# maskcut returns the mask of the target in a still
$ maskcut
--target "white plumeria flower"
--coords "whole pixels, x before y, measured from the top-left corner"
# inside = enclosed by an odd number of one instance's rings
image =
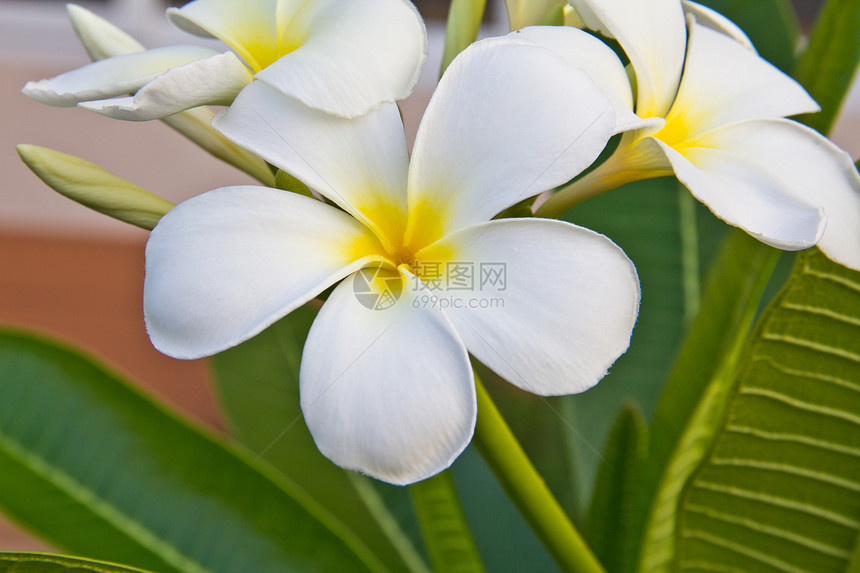
[[[629,181],[673,174],[718,217],[778,249],[797,250],[817,244],[828,257],[851,268],[860,269],[860,178],[849,156],[820,134],[785,117],[820,109],[799,84],[757,55],[741,31],[719,14],[697,5],[676,0],[571,0],[585,25],[617,40],[628,55],[636,77],[637,93],[634,111],[646,124],[629,123],[616,151],[601,166],[546,201],[537,213],[554,217],[578,201]],[[530,42],[555,50],[562,55],[571,49],[558,31],[540,28],[526,31]],[[624,101],[630,88],[595,78],[619,66],[602,68],[593,66],[587,70],[604,89],[619,88],[612,101]]]
[[[169,8],[166,15],[176,26],[198,36],[220,39],[234,51],[223,52],[192,45],[170,46],[110,57],[49,79],[27,83],[23,93],[43,103],[58,106],[80,106],[110,117],[128,120],[152,120],[203,105],[228,105],[254,77],[314,108],[345,117],[355,117],[382,103],[408,97],[419,77],[426,58],[427,46],[426,30],[416,10],[408,0],[196,0],[178,8]]]
[[[388,103],[358,119],[346,120],[311,110],[260,81],[252,83],[213,124],[220,132],[301,180],[337,206],[288,192],[264,187],[225,187],[193,198],[171,210],[153,231],[146,249],[145,314],[150,339],[159,350],[177,358],[194,358],[213,354],[248,339],[340,280],[316,318],[305,345],[300,373],[302,410],[319,449],[337,464],[399,485],[414,482],[446,469],[471,440],[476,418],[476,396],[468,352],[520,388],[545,396],[580,392],[596,384],[626,347],[638,312],[639,286],[634,266],[616,245],[601,235],[565,222],[534,219],[491,220],[494,215],[524,199],[569,180],[590,164],[605,146],[615,122],[610,104],[584,73],[572,69],[548,50],[490,39],[472,45],[457,58],[444,75],[421,123],[410,162],[398,107]],[[482,290],[475,275],[472,290],[432,290],[454,277],[454,264],[503,271],[505,281]],[[579,112],[568,113],[572,101]]]

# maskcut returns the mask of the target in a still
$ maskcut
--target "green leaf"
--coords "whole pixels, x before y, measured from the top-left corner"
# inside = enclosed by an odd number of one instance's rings
[[[604,379],[594,388],[585,393],[562,398],[561,402],[569,422],[576,431],[563,434],[570,440],[572,466],[579,493],[578,507],[586,507],[586,494],[590,492],[600,460],[599,447],[604,443],[614,416],[625,402],[637,403],[647,420],[652,415],[687,322],[688,306],[698,301],[688,299],[690,289],[684,285],[693,282],[692,292],[698,291],[698,255],[687,252],[697,243],[695,225],[681,215],[691,199],[688,191],[670,177],[633,183],[595,197],[572,208],[565,214],[564,219],[606,235],[619,245],[636,265],[642,289],[640,312],[628,352],[621,356]],[[709,233],[722,235],[723,227],[708,228]],[[684,226],[694,227],[691,234]]]
[[[831,262],[816,249],[800,254],[789,282],[761,319],[729,398],[726,414],[713,420],[719,429],[713,446],[681,493],[674,563],[682,570],[695,570],[707,562],[712,569],[807,571],[818,573],[846,571],[860,537],[860,359],[860,274]]]
[[[710,7],[726,16],[745,31],[762,57],[786,72],[790,72],[794,65],[796,49],[800,35],[800,25],[796,13],[790,0],[702,0],[701,3]]]
[[[231,449],[167,411],[117,377],[76,352],[24,334],[0,331],[0,506],[13,520],[70,552],[167,573],[176,572],[281,571],[354,571],[380,568],[363,545],[295,485],[261,471],[240,451]]]
[[[450,473],[446,471],[409,487],[424,537],[435,571],[455,571],[460,573],[481,572],[485,570],[459,501]]]
[[[806,88],[822,109],[819,113],[800,116],[799,120],[823,133],[829,132],[841,108],[843,101],[860,62],[860,0],[829,0],[824,6],[810,35],[808,47],[799,59],[795,68],[794,77]]]
[[[317,502],[352,530],[390,570],[428,571],[426,565],[385,505],[368,478],[341,469],[320,454],[303,420],[299,399],[299,369],[304,342],[317,311],[307,305],[298,309],[251,340],[215,356],[212,364],[220,400],[232,431],[239,441],[300,487]],[[404,495],[406,490],[389,486]]]
[[[147,573],[140,569],[125,567],[103,562],[63,556],[41,553],[0,552],[0,573],[85,573],[89,572],[96,573]]]
[[[640,466],[647,452],[648,428],[640,412],[635,406],[626,405],[620,412],[610,433],[599,471],[584,530],[586,539],[600,561],[608,571],[631,571],[635,563],[636,551],[632,544],[635,539],[631,530]]]
[[[700,313],[691,325],[666,384],[651,425],[649,453],[641,474],[638,495],[637,523],[633,529],[637,544],[644,528],[646,516],[651,515],[649,529],[644,533],[645,545],[655,545],[656,515],[667,516],[659,510],[672,503],[688,473],[690,456],[704,456],[704,449],[692,449],[696,444],[706,443],[709,435],[691,434],[690,426],[703,417],[711,416],[717,397],[724,395],[724,386],[730,384],[730,379],[715,380],[720,369],[729,370],[752,325],[760,300],[780,252],[734,228],[725,240],[718,256],[709,271],[702,299],[703,303]],[[676,459],[679,451],[683,453],[682,460]],[[656,549],[645,549],[645,553],[654,553]]]

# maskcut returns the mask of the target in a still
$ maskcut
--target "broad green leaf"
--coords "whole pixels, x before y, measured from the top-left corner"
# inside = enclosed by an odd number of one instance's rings
[[[860,539],[860,274],[831,262],[817,250],[800,253],[790,280],[762,317],[729,396],[725,415],[713,418],[717,438],[704,460],[696,465],[693,477],[679,493],[675,562],[676,570],[725,569],[827,573],[845,571]]]
[[[0,332],[0,508],[17,522],[69,552],[166,573],[214,572],[355,571],[382,568],[352,534],[295,485],[254,465],[244,452],[227,447],[156,404],[116,376],[72,350],[24,334]]]
[[[455,489],[453,480],[448,470],[430,478],[412,485],[410,490],[424,538],[435,571],[454,571],[462,573],[481,572],[485,570],[468,526]]]
[[[103,562],[71,557],[41,553],[0,552],[0,573],[147,573],[142,570]]]
[[[643,465],[635,515],[639,520],[647,518],[647,523],[638,522],[633,535],[639,535],[643,526],[639,566],[639,572],[668,571],[674,553],[677,522],[676,507],[683,487],[713,442],[719,419],[724,411],[741,352],[764,290],[778,257],[778,252],[735,229],[725,241],[720,254],[710,270],[703,299],[703,305],[685,340],[666,386],[651,427],[649,456]]]
[[[671,456],[678,446],[699,402],[721,365],[721,360],[745,339],[752,325],[760,300],[780,253],[739,230],[735,229],[730,232],[708,273],[702,298],[702,308],[687,333],[668,378],[651,424],[648,456],[642,468],[638,492],[637,524],[633,529],[637,540],[641,536],[649,506],[653,504]]]
[[[640,412],[635,406],[627,405],[620,412],[610,433],[597,478],[583,533],[595,554],[609,572],[631,571],[635,563],[636,553],[632,528],[635,508],[635,495],[639,482],[640,466],[647,452],[648,428]]]
[[[320,454],[308,431],[301,413],[299,398],[299,368],[304,342],[317,311],[307,305],[295,311],[254,338],[214,357],[212,363],[220,400],[233,433],[239,441],[300,487],[354,532],[390,570],[426,571],[427,567],[382,501],[375,485],[368,478],[341,469]],[[405,489],[390,487],[405,495]]]
[[[571,464],[578,494],[576,514],[583,514],[600,460],[600,451],[615,415],[625,402],[634,402],[640,407],[646,419],[651,417],[686,325],[689,306],[697,304],[696,298],[689,300],[690,292],[697,294],[699,287],[696,224],[689,218],[689,192],[670,177],[633,183],[595,197],[572,208],[565,214],[564,219],[606,235],[619,245],[636,265],[642,289],[640,312],[629,349],[611,368],[609,374],[594,388],[582,394],[561,398],[563,411],[570,425],[563,434],[570,444],[572,460]],[[723,227],[709,228],[709,232],[722,235]]]
[[[810,35],[808,47],[798,60],[793,76],[806,88],[822,109],[820,113],[801,116],[799,120],[823,133],[829,132],[841,108],[842,103],[860,62],[860,0],[829,0],[824,6]]]
[[[440,76],[444,73],[451,61],[463,50],[476,40],[485,9],[486,0],[451,0],[446,27],[445,43],[440,72]]]
[[[792,70],[795,60],[795,53],[800,34],[800,27],[796,13],[790,0],[701,0],[701,4],[707,5],[727,17],[743,29],[750,38],[760,55],[787,73]]]

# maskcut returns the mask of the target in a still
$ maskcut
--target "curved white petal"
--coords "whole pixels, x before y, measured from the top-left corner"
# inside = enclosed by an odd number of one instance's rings
[[[570,180],[588,166],[604,148],[614,128],[615,121],[611,103],[584,72],[572,68],[549,50],[538,46],[515,43],[503,38],[491,38],[471,45],[454,60],[442,79],[428,107],[417,134],[409,176],[410,230],[406,240],[419,248],[464,225],[488,220],[505,208]]]
[[[216,37],[235,50],[255,71],[261,69],[282,55],[279,49],[279,33],[276,16],[279,0],[195,0],[180,8],[170,8],[167,12],[168,18],[178,27],[190,33],[203,37]]]
[[[655,116],[664,117],[671,105],[678,87],[684,60],[686,37],[686,25],[681,3],[677,0],[571,0],[571,4],[587,26],[617,40],[628,55],[636,74],[638,89],[636,114],[644,118]]]
[[[396,104],[385,104],[361,117],[349,120],[309,108],[262,82],[255,81],[243,90],[229,109],[215,117],[212,125],[229,139],[289,173],[359,218],[393,243],[402,239],[406,208],[406,175],[409,158],[402,124]]]
[[[730,145],[720,148],[699,147],[684,150],[683,155],[659,140],[652,139],[664,152],[679,180],[720,219],[745,231],[763,242],[780,249],[797,250],[813,246],[822,238],[827,218],[822,210],[795,194],[792,183],[781,173],[772,171],[770,165],[757,163],[754,158],[748,157]]]
[[[646,127],[653,124],[652,120],[643,120],[633,112],[633,96],[629,78],[623,65],[616,55],[606,44],[590,34],[567,26],[531,26],[508,34],[507,38],[541,46],[550,50],[574,68],[585,71],[594,82],[612,102],[616,117],[615,133]]]
[[[611,365],[626,349],[637,317],[640,294],[635,266],[617,246],[604,236],[565,222],[540,219],[504,219],[476,225],[457,232],[419,253],[421,260],[445,259],[450,262],[445,281],[435,293],[471,354],[512,383],[525,390],[541,395],[557,395],[581,392],[593,386],[604,376]],[[468,290],[453,272],[457,264],[472,265],[474,282]]]
[[[27,83],[22,91],[26,95],[43,103],[56,106],[67,107],[73,106],[81,102],[119,96],[134,92],[147,83],[170,68],[183,65],[193,61],[210,57],[219,53],[207,48],[196,46],[171,46],[107,58],[57,76],[53,78]]]
[[[744,122],[713,132],[708,138],[710,144],[729,149],[735,154],[766,168],[771,172],[778,175],[792,193],[809,203],[823,208],[827,217],[827,226],[818,246],[831,260],[860,271],[860,177],[849,155],[814,130],[790,120],[773,119]]]
[[[250,338],[339,280],[368,263],[378,243],[363,226],[345,213],[315,200],[284,191],[261,187],[242,186],[217,189],[190,199],[168,212],[151,233],[146,249],[146,273],[144,287],[144,311],[148,333],[154,346],[162,352],[177,358],[190,359],[214,354]]]
[[[685,13],[694,17],[696,22],[706,27],[721,33],[733,39],[754,52],[755,49],[751,41],[743,30],[726,17],[712,9],[699,3],[688,0],[683,0],[683,6]]]
[[[414,6],[407,0],[314,0],[296,15],[286,32],[288,36],[302,39],[296,49],[258,73],[257,78],[315,108],[344,117],[357,117],[385,101],[390,102],[408,97],[419,78],[427,55],[427,37],[423,23]]]
[[[81,102],[79,106],[115,119],[141,121],[162,118],[185,110],[204,105],[230,105],[237,95],[252,79],[250,71],[232,52],[226,52],[170,69],[142,87],[131,97]]]
[[[111,23],[90,11],[75,4],[67,4],[67,12],[72,26],[82,45],[91,59],[95,61],[110,57],[144,51],[144,46],[128,34]]]
[[[722,125],[753,118],[780,117],[819,110],[818,106],[801,85],[761,57],[724,35],[697,24],[691,28],[686,67],[677,98],[667,118],[667,129],[674,126],[692,139],[698,134]]]
[[[413,304],[411,281],[407,282],[401,299],[392,307],[380,311],[369,308],[357,300],[352,278],[347,279],[336,288],[322,308],[311,329],[304,348],[300,373],[302,410],[309,429],[320,451],[337,464],[394,484],[405,485],[431,476],[447,468],[471,440],[476,418],[476,401],[472,371],[465,348],[446,318],[437,311]]]

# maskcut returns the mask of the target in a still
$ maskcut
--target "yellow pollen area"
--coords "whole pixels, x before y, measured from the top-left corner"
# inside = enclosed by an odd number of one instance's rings
[[[241,44],[230,45],[243,57],[250,66],[254,72],[258,72],[272,64],[281,57],[293,51],[302,45],[302,42],[294,38],[285,38],[281,41],[277,41],[273,38],[268,38],[257,35],[251,35],[250,38],[243,38]]]
[[[408,220],[404,238],[405,244],[417,251],[441,238],[447,233],[446,217],[439,206],[427,199],[421,200],[419,199],[410,205]]]
[[[225,30],[217,36],[242,57],[254,72],[258,72],[272,64],[281,57],[294,51],[306,42],[307,38],[306,27],[296,20],[279,26],[274,23],[275,14],[267,15],[259,14],[249,14],[247,20],[235,22],[231,25],[229,30]],[[269,17],[270,26],[262,23]]]
[[[396,249],[386,249],[376,240],[365,239],[361,241],[356,241],[352,246],[357,259],[368,255],[375,256],[379,262],[375,266],[381,267],[393,273],[405,271],[415,276],[427,284],[436,281],[445,279],[449,261],[455,260],[455,250],[449,246],[437,244],[417,251],[401,244]]]
[[[400,246],[392,252],[388,252],[386,257],[390,264],[396,268],[405,267],[409,272],[413,272],[413,267],[416,266],[416,260],[414,252],[404,246]]]
[[[660,140],[682,154],[687,149],[697,147],[707,147],[703,137],[703,128],[707,123],[707,119],[702,117],[703,109],[691,109],[685,105],[676,103],[666,116],[664,126],[658,131],[650,135]]]

